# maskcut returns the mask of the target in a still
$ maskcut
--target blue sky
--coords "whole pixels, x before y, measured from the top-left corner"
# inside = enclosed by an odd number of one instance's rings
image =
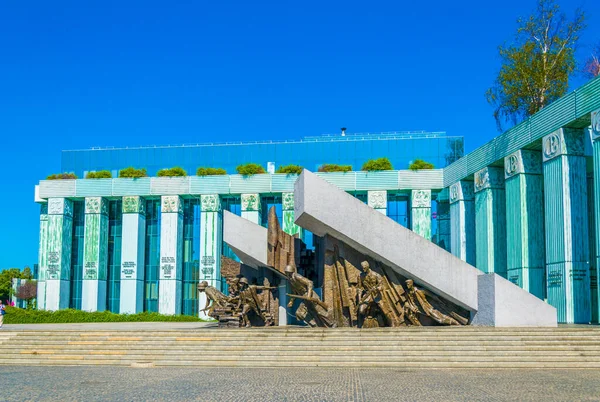
[[[466,150],[472,150],[497,135],[491,109],[483,94],[492,83],[499,67],[496,46],[512,38],[518,15],[528,15],[535,6],[534,0],[498,2],[484,6],[482,1],[376,2],[331,1],[215,2],[186,1],[4,1],[0,6],[0,131],[2,184],[0,188],[0,268],[30,265],[36,262],[40,210],[33,201],[33,186],[48,175],[60,171],[60,150],[96,146],[166,144],[217,141],[296,138],[338,131],[344,125],[351,132],[374,132],[398,130],[430,130],[465,136]],[[587,0],[561,1],[568,14],[578,5],[588,12],[588,28],[583,35],[579,53],[582,58],[591,44],[600,40],[600,2]],[[583,83],[580,77],[571,82],[573,89]]]

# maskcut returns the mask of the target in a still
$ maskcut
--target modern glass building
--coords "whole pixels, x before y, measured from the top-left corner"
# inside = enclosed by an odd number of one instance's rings
[[[227,210],[266,227],[266,212],[273,205],[286,233],[301,235],[310,248],[314,236],[294,224],[293,192],[296,176],[273,173],[245,176],[233,174],[238,164],[253,162],[265,167],[297,164],[314,171],[323,163],[352,164],[354,172],[316,174],[484,272],[495,272],[557,308],[559,322],[572,323],[598,322],[599,313],[600,219],[600,106],[600,78],[595,79],[464,157],[461,137],[448,137],[441,133],[400,133],[311,137],[299,141],[64,151],[62,168],[83,178],[88,171],[111,170],[115,178],[119,169],[131,166],[147,169],[151,177],[160,169],[181,166],[189,172],[187,177],[162,177],[61,180],[42,180],[36,187],[36,202],[41,204],[38,306],[51,310],[67,307],[125,312],[156,311],[166,314],[197,314],[200,307],[195,288],[201,279],[226,292],[220,273],[221,255],[236,257],[222,241],[222,211]],[[397,170],[373,172],[358,171],[367,159],[388,156]],[[228,175],[200,177],[193,175],[198,166],[226,168]],[[405,169],[416,158],[435,163],[437,169],[414,171]]]
[[[384,157],[388,157],[396,169],[406,169],[413,160],[422,159],[434,164],[435,168],[443,168],[463,156],[463,137],[448,136],[444,133],[414,132],[391,132],[393,133],[328,135],[304,138],[300,140],[202,144],[159,146],[149,146],[125,148],[94,148],[82,150],[70,150],[62,152],[62,172],[74,172],[79,177],[85,177],[87,171],[110,170],[115,178],[119,170],[129,166],[146,168],[150,175],[155,175],[158,170],[178,166],[182,167],[192,176],[198,167],[207,167],[224,168],[229,174],[234,174],[238,165],[246,163],[258,163],[266,168],[270,162],[276,167],[291,164],[300,165],[315,172],[323,163],[352,165],[353,170],[360,170],[363,163],[369,159]]]

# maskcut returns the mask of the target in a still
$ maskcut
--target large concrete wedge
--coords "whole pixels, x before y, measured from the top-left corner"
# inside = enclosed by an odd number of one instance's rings
[[[223,241],[228,245],[244,264],[256,269],[263,267],[267,267],[267,229],[246,219],[236,215],[228,211],[223,211]]]
[[[344,242],[358,251],[384,263],[402,275],[409,278],[450,301],[470,310],[474,317],[473,322],[480,325],[525,326],[556,326],[556,309],[495,274],[485,274],[426,239],[405,228],[386,216],[376,211],[356,198],[305,169],[296,182],[294,192],[296,224],[320,236],[329,235]]]

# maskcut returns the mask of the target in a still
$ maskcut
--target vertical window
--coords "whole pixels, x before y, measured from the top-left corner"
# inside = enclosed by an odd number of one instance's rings
[[[160,200],[148,200],[146,208],[147,213],[146,220],[145,269],[144,304],[144,311],[158,312],[158,295],[159,277],[160,255],[160,219],[161,215],[160,210],[161,207]]]
[[[109,217],[108,240],[107,295],[107,310],[115,313],[119,313],[120,307],[120,273],[121,263],[122,231],[122,201],[118,200],[109,202]]]
[[[221,202],[222,210],[226,210],[236,215],[241,216],[241,196],[233,196],[231,197],[222,197]],[[239,261],[239,259],[226,243],[222,241],[222,255],[229,258]]]
[[[201,211],[199,199],[184,199],[183,236],[183,263],[182,314],[198,316],[198,305],[197,284],[199,280],[200,231],[200,213]]]
[[[261,225],[264,227],[268,227],[268,214],[271,208],[271,207],[275,207],[277,217],[279,221],[280,225],[282,225],[283,220],[282,200],[282,196],[270,195],[261,197]]]
[[[72,243],[71,266],[71,283],[70,308],[77,309],[81,309],[82,289],[83,263],[84,241],[84,228],[85,224],[84,203],[83,201],[73,201]]]
[[[410,226],[408,208],[409,203],[407,195],[400,194],[388,193],[387,211],[386,212],[387,216],[403,226],[409,228]]]

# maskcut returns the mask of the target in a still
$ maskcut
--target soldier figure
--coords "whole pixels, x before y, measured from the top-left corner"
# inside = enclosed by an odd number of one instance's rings
[[[207,296],[205,308],[199,311],[203,312],[208,310],[207,315],[218,319],[218,317],[214,317],[214,311],[216,307],[226,308],[230,303],[230,299],[221,292],[214,287],[208,285],[208,281],[203,281],[198,284],[198,292],[204,292]]]
[[[241,312],[243,323],[246,327],[250,327],[251,323],[248,314],[253,310],[257,316],[264,321],[266,326],[268,326],[272,324],[261,308],[261,303],[257,293],[257,289],[264,289],[267,287],[263,286],[249,285],[246,278],[242,277],[239,281],[240,286],[239,297],[237,308],[238,312],[241,306]]]
[[[434,308],[427,300],[425,293],[421,290],[414,286],[414,281],[409,279],[405,281],[408,289],[408,295],[411,302],[415,304],[418,303],[421,307],[427,316],[431,317],[432,319],[441,324],[450,325],[461,325],[458,321],[453,318],[442,313]]]
[[[331,314],[326,303],[320,300],[319,296],[314,291],[314,285],[312,281],[297,273],[295,268],[291,265],[287,265],[284,271],[289,281],[292,291],[287,307],[292,308],[295,298],[302,300],[296,311],[296,317],[299,321],[303,321],[312,327],[336,327],[335,323],[331,319]]]

